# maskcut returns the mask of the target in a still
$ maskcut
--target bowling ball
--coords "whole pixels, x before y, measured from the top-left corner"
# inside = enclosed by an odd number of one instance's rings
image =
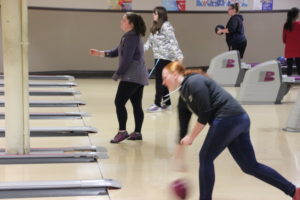
[[[187,198],[188,190],[188,185],[186,180],[182,179],[178,179],[174,181],[173,181],[170,186],[173,193],[174,194],[178,197],[178,198],[183,200]]]
[[[224,29],[226,28],[222,25],[217,25],[215,28],[215,33],[219,35],[222,35],[224,33],[219,34],[217,33],[219,29]]]
[[[277,62],[278,60],[282,66],[286,66],[287,64],[286,58],[282,56],[281,56],[277,58]]]

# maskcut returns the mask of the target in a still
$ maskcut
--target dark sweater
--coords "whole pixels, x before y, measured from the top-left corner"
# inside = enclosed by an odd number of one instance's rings
[[[192,112],[196,114],[198,118],[197,121],[202,124],[211,124],[214,119],[219,118],[224,118],[241,114],[246,112],[237,101],[226,91],[213,80],[211,78],[197,74],[186,76],[183,82],[180,92],[180,97],[178,105],[178,110],[180,126],[180,138],[184,137],[187,133],[188,127]]]
[[[105,51],[105,57],[115,57],[119,56],[119,66],[116,72],[117,75],[121,77],[121,81],[134,82],[143,85],[148,85],[148,73],[147,69],[145,65],[144,56],[144,49],[142,40],[140,36],[134,31],[129,31],[123,35],[120,43],[118,47],[112,50]]]
[[[231,16],[226,26],[227,30],[228,28],[229,33],[226,34],[226,39],[228,46],[231,46],[233,44],[237,44],[246,41],[246,38],[244,33],[244,29],[243,22],[244,20],[242,15],[238,14]]]

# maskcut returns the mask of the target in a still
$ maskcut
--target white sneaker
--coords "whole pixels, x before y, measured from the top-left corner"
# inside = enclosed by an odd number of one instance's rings
[[[161,112],[162,110],[163,109],[155,104],[152,104],[149,108],[148,107],[146,111],[149,112],[153,112],[151,113],[156,112]]]

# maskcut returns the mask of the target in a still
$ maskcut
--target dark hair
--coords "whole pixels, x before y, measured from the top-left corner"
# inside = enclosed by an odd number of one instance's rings
[[[146,28],[145,22],[144,22],[143,18],[139,15],[136,14],[132,12],[128,12],[125,14],[130,24],[131,22],[134,26],[133,28],[135,32],[139,35],[145,36]]]
[[[235,3],[230,5],[231,9],[235,10],[237,14],[238,12],[239,14],[240,8],[240,7],[239,3]]]
[[[292,27],[294,20],[296,20],[298,18],[299,14],[299,9],[295,7],[293,7],[292,9],[291,7],[291,11],[290,9],[287,14],[287,18],[286,22],[284,26],[284,29],[287,30],[292,31],[293,25]]]
[[[164,22],[168,20],[167,11],[165,7],[155,7],[153,11],[153,13],[157,13],[158,15],[158,19],[157,21],[153,21],[153,24],[150,30],[151,33],[154,34],[158,31],[159,32]]]

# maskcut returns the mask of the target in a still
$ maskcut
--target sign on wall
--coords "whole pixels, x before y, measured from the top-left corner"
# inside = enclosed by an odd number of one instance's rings
[[[273,10],[273,0],[262,0],[262,10]]]
[[[248,7],[248,0],[196,0],[196,5],[199,7],[221,7],[228,6],[234,3],[239,3],[241,7]]]
[[[168,10],[181,11],[208,11],[215,10],[226,11],[229,4],[233,3],[238,2],[242,8],[242,10],[270,10],[289,9],[292,7],[299,7],[300,0],[28,0],[28,5],[32,7],[64,8],[85,9],[106,9],[129,10],[145,10],[152,11],[154,7],[159,6],[165,6]]]
[[[253,5],[253,9],[258,10],[262,10],[266,11],[269,10],[273,10],[273,0],[254,0]]]
[[[164,6],[167,10],[172,11],[186,11],[186,0],[162,0],[162,6]]]
[[[132,1],[134,0],[108,0],[109,8],[109,9],[122,10],[132,10]]]

